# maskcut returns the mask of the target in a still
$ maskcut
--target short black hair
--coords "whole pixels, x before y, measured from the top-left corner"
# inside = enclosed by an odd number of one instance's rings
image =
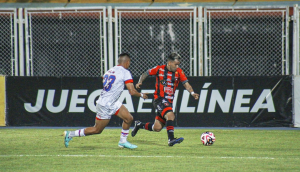
[[[178,53],[174,52],[173,52],[168,56],[167,60],[169,61],[173,61],[177,59],[179,62],[181,58],[181,57]]]
[[[129,54],[127,53],[121,53],[122,54],[119,54],[118,58],[119,56],[119,58],[124,56],[128,56],[126,57],[131,58]]]

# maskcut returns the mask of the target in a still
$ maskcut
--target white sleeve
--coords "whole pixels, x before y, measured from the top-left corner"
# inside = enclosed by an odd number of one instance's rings
[[[129,82],[133,82],[133,79],[131,74],[130,71],[126,70],[124,70],[124,81],[125,83]]]

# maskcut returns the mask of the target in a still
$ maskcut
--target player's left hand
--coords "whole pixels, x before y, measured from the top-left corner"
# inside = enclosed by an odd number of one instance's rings
[[[139,89],[140,89],[140,88],[142,84],[141,82],[140,82],[136,84],[136,88]]]
[[[195,93],[192,95],[195,99],[196,100],[200,99],[199,98],[199,94]]]

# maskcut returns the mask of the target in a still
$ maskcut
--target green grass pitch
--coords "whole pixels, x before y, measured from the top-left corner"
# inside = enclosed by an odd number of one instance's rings
[[[0,171],[10,172],[23,171],[36,171],[40,172],[53,171],[105,171],[110,172],[131,171],[145,171],[149,172],[158,171],[180,171],[184,172],[213,171],[217,172],[224,171],[232,172],[235,171],[290,171],[300,171],[300,130],[242,130],[236,129],[232,130],[210,129],[216,136],[216,142],[211,146],[203,146],[200,140],[200,134],[208,130],[202,129],[175,129],[175,136],[186,138],[181,144],[177,144],[172,147],[167,146],[167,136],[165,128],[160,132],[152,132],[141,130],[134,138],[129,136],[128,141],[139,146],[134,150],[122,149],[118,147],[118,143],[121,130],[122,129],[105,129],[102,134],[78,138],[80,137],[73,138],[68,148],[64,147],[62,134],[64,129],[0,129]]]

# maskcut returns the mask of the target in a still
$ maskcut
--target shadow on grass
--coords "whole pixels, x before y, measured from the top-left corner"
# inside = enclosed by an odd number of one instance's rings
[[[165,140],[164,142],[160,141],[154,141],[150,140],[152,141],[146,140],[132,140],[130,141],[134,144],[149,145],[163,146],[167,145],[167,143]]]

